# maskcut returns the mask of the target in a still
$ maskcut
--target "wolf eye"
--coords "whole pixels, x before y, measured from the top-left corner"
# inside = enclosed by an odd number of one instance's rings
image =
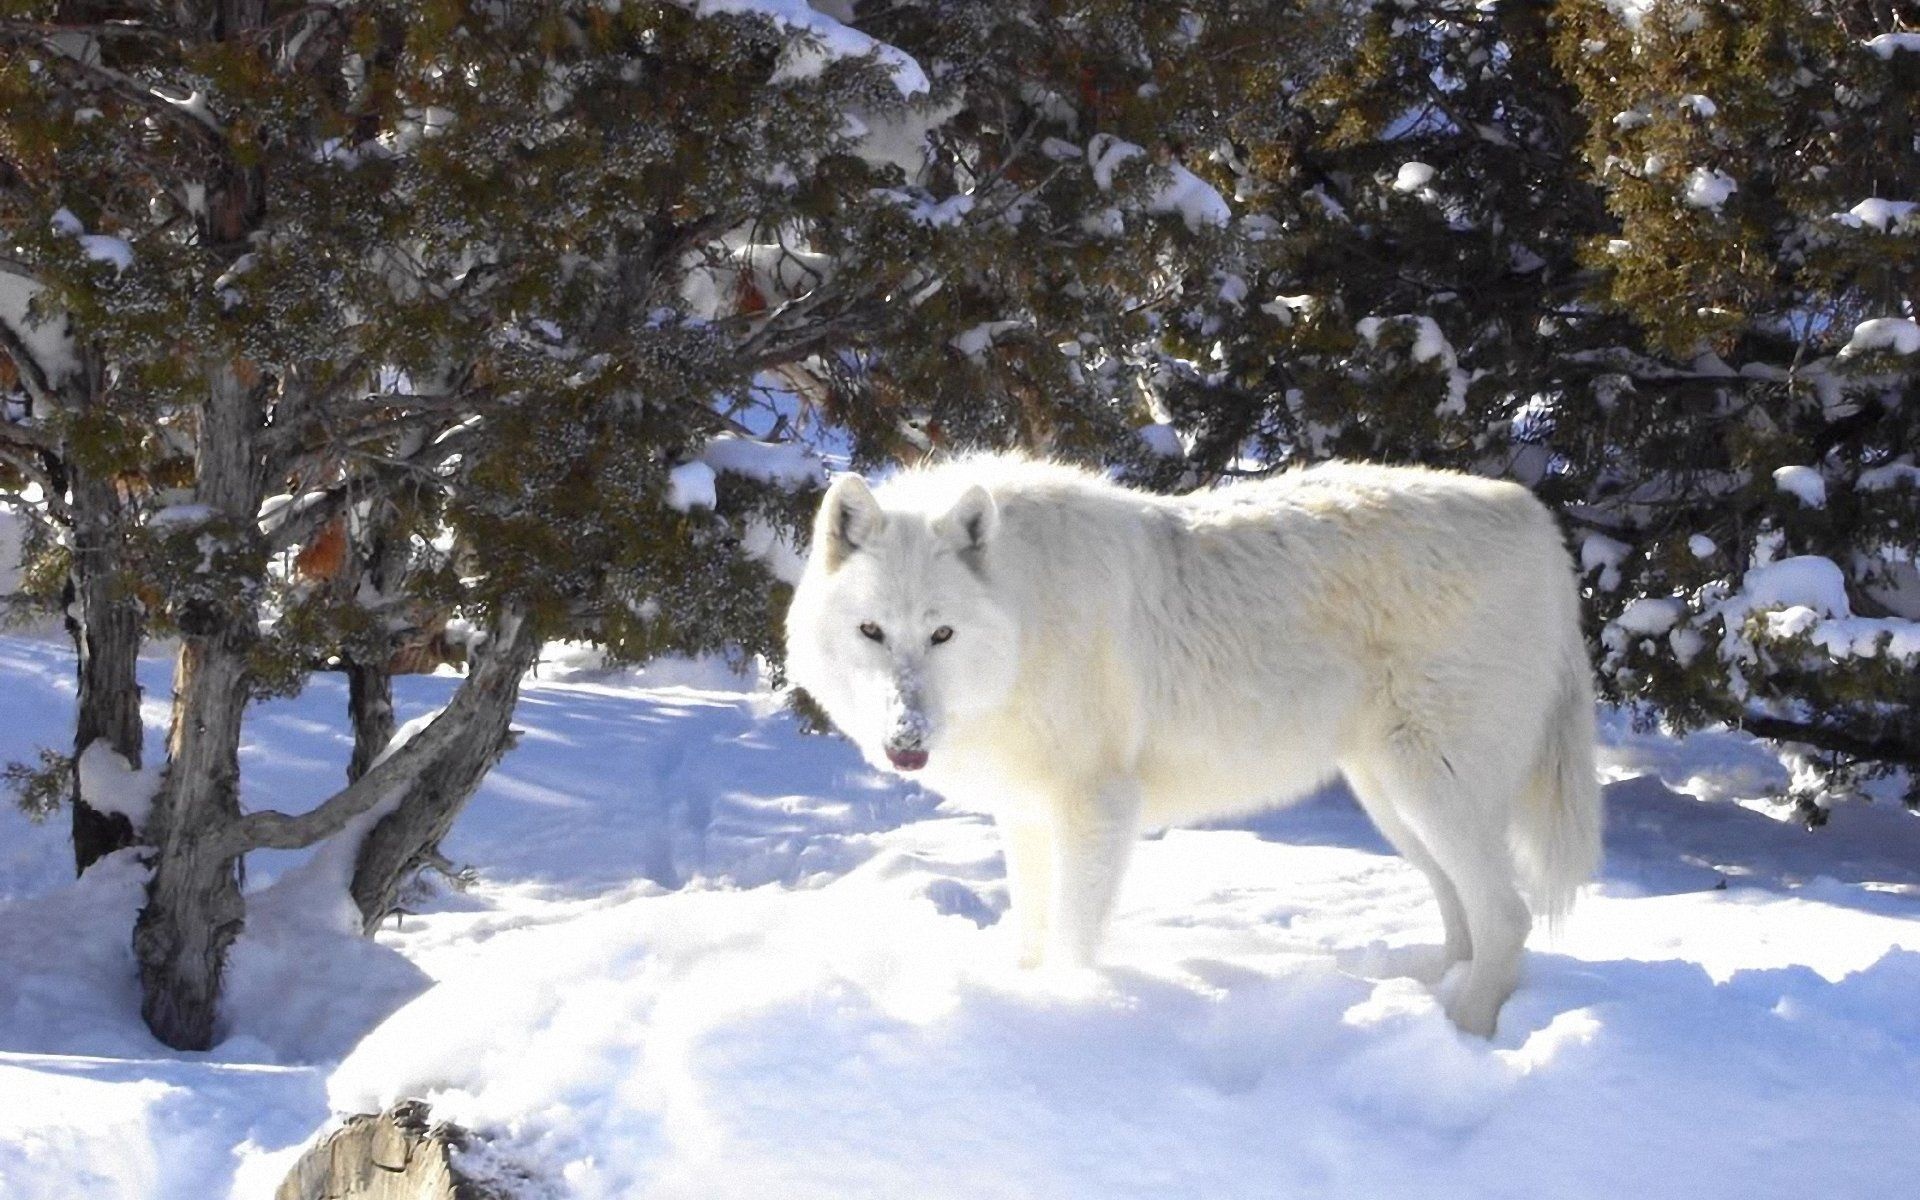
[[[934,630],[931,636],[932,644],[937,645],[947,642],[954,636],[954,630],[949,626],[943,625]]]
[[[868,639],[877,643],[884,642],[885,636],[881,628],[871,621],[862,623],[859,627],[859,632]]]

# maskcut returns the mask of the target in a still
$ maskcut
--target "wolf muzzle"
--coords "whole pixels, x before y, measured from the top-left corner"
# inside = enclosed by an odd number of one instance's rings
[[[917,771],[927,764],[929,756],[926,744],[930,734],[930,723],[925,711],[921,689],[916,678],[906,676],[896,680],[896,686],[888,704],[888,732],[883,748],[890,763],[900,771]]]

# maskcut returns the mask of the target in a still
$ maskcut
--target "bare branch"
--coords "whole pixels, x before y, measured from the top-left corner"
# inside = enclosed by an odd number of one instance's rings
[[[1805,723],[1783,718],[1748,713],[1741,721],[1741,726],[1749,733],[1772,740],[1802,743],[1862,760],[1898,763],[1910,767],[1920,767],[1920,745],[1910,737],[1897,734],[1867,735],[1843,727]]]
[[[513,652],[518,639],[536,636],[521,613],[506,612],[494,622],[493,630],[449,704],[428,726],[367,771],[358,780],[306,813],[292,814],[270,810],[251,812],[227,827],[221,852],[235,855],[259,849],[302,849],[340,831],[352,820],[411,787],[458,741],[475,713],[500,686],[514,681],[501,678],[519,662]]]
[[[75,34],[101,38],[133,39],[165,42],[165,34],[132,21],[74,22],[52,22],[13,18],[0,19],[0,35],[11,35],[42,39]]]
[[[351,502],[407,477],[424,475],[463,450],[475,438],[471,429],[457,429],[425,445],[413,455],[403,458],[386,458],[343,447],[341,453],[363,463],[363,467],[322,488],[313,489],[322,493],[322,497],[302,506],[297,514],[290,516],[274,527],[267,540],[268,551],[277,552],[301,543],[344,511]]]
[[[50,58],[57,58],[82,71],[111,90],[145,108],[151,113],[182,124],[198,132],[216,149],[224,146],[225,133],[218,121],[205,107],[198,94],[184,89],[182,98],[174,98],[156,86],[147,84],[88,58],[84,52],[77,52],[53,36],[40,36],[35,39]]]
[[[71,525],[72,514],[52,474],[47,471],[31,456],[21,454],[9,447],[0,445],[0,463],[18,472],[39,487],[46,514],[55,525]],[[4,438],[6,430],[11,427],[0,426],[0,438]]]

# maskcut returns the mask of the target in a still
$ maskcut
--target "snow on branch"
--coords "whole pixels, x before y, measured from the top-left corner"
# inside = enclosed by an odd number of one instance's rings
[[[1383,330],[1396,327],[1412,328],[1413,338],[1410,353],[1414,363],[1436,362],[1447,378],[1448,396],[1435,410],[1442,414],[1463,414],[1466,410],[1466,393],[1471,380],[1459,366],[1456,352],[1434,319],[1423,314],[1401,314],[1388,316],[1369,316],[1356,323],[1355,331],[1370,347],[1377,347]]]
[[[1897,32],[1878,35],[1864,42],[1864,46],[1883,60],[1890,60],[1897,51],[1906,51],[1920,53],[1920,33],[1912,32]]]
[[[1871,228],[1882,233],[1898,233],[1920,225],[1920,204],[1909,201],[1899,201],[1876,197],[1870,197],[1853,205],[1847,212],[1833,214],[1834,220],[1852,229]]]
[[[37,39],[45,51],[66,61],[119,94],[141,105],[157,116],[174,116],[207,136],[214,145],[224,144],[226,129],[212,111],[203,92],[185,88],[166,88],[144,82],[106,65],[101,59],[97,34],[89,32],[77,37],[50,35]],[[139,25],[129,22],[123,32],[130,33],[141,29]],[[168,91],[179,91],[184,95],[171,95]]]
[[[1156,215],[1180,215],[1190,230],[1197,232],[1207,227],[1225,226],[1231,218],[1231,209],[1217,190],[1183,165],[1174,162],[1166,165],[1171,177],[1154,187],[1146,201],[1146,210]],[[1085,154],[1096,185],[1103,192],[1113,190],[1116,171],[1129,161],[1148,155],[1144,147],[1103,132],[1088,140]]]
[[[815,78],[833,61],[872,56],[884,67],[904,99],[928,92],[930,83],[919,63],[897,47],[884,43],[799,0],[683,0],[696,15],[753,15],[767,18],[777,26],[799,36],[800,41],[783,52],[773,77],[774,83]]]
[[[808,296],[831,279],[834,265],[826,254],[778,242],[727,245],[724,241],[690,250],[683,260],[686,271],[681,287],[681,298],[690,312],[706,320],[718,320],[743,313],[762,313]]]
[[[1912,742],[1897,735],[1863,735],[1837,725],[1800,721],[1772,715],[1748,714],[1740,723],[1747,733],[1777,741],[1802,743],[1834,751],[1862,760],[1900,763],[1912,767],[1920,767],[1920,751]]]
[[[161,786],[162,770],[157,767],[136,768],[103,737],[95,737],[81,754],[77,764],[80,794],[89,806],[100,812],[123,814],[137,830],[144,825],[150,812],[153,798]]]
[[[397,458],[360,456],[354,469],[325,486],[308,491],[297,498],[277,496],[267,498],[255,518],[271,550],[278,551],[301,543],[335,518],[343,514],[356,498],[377,491],[395,481],[429,474],[463,453],[476,438],[478,426],[471,418],[451,422],[443,415],[438,415],[442,423],[450,426],[410,455]],[[406,424],[409,417],[392,420],[394,428]]]
[[[22,270],[0,260],[0,351],[15,361],[38,400],[53,402],[63,382],[79,369],[79,358],[64,315],[35,312],[34,303],[44,287]]]
[[[766,441],[727,433],[713,436],[696,457],[670,471],[667,505],[679,511],[716,507],[715,487],[718,473],[731,473],[788,491],[824,486],[827,477],[823,461],[809,448],[799,443]]]
[[[1838,354],[1844,359],[1876,351],[1886,351],[1902,355],[1920,353],[1920,325],[1910,318],[1884,317],[1863,321],[1857,325],[1848,342]]]

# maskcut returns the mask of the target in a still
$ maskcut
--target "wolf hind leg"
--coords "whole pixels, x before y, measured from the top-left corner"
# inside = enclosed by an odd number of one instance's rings
[[[1444,960],[1446,967],[1472,958],[1473,944],[1465,909],[1456,886],[1419,837],[1400,815],[1394,797],[1389,794],[1377,774],[1363,765],[1350,764],[1343,767],[1343,774],[1362,809],[1396,852],[1426,876],[1436,897],[1444,928]]]
[[[1077,968],[1093,966],[1138,834],[1142,799],[1139,786],[1132,781],[1113,781],[1096,789],[1057,798],[1053,811],[1053,900],[1047,959],[1049,965]]]
[[[1508,843],[1507,827],[1519,784],[1475,769],[1479,757],[1453,746],[1447,753],[1404,739],[1396,739],[1379,774],[1399,818],[1408,827],[1455,889],[1464,915],[1471,951],[1465,984],[1445,1000],[1447,1014],[1461,1030],[1488,1038],[1494,1033],[1499,1011],[1517,985],[1532,917],[1518,890],[1515,864]]]

